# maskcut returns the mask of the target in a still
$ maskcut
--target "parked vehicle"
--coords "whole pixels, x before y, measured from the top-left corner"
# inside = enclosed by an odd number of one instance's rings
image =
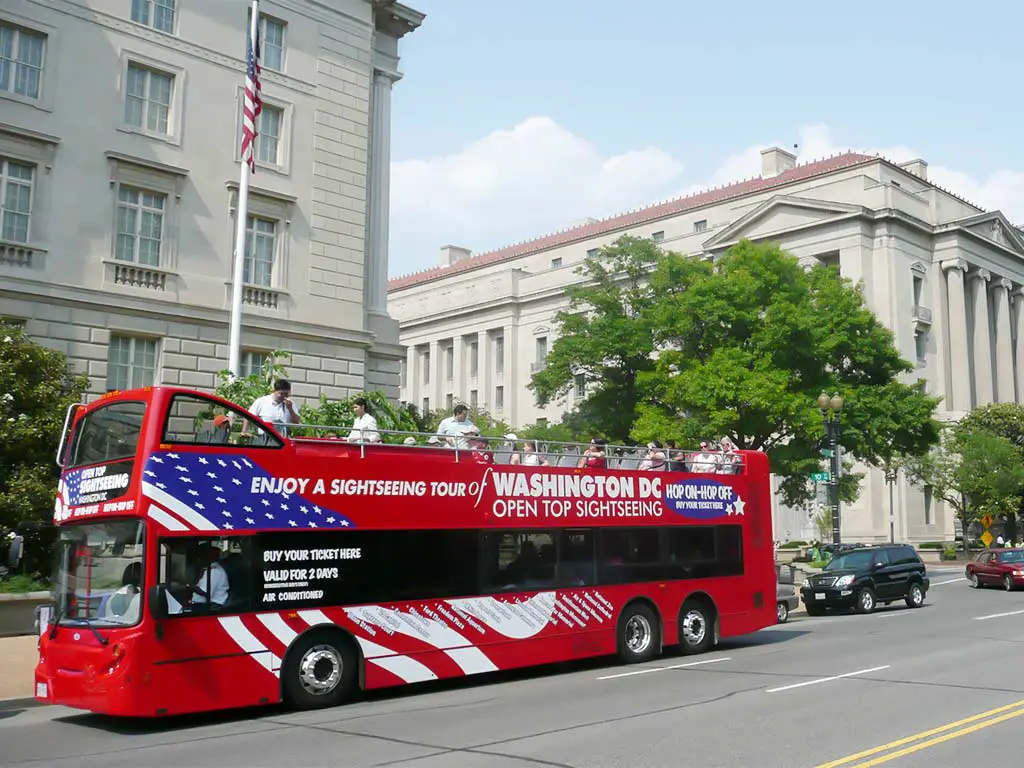
[[[986,586],[1001,586],[1007,591],[1012,591],[1020,586],[1024,586],[1024,550],[1014,549],[1001,549],[980,552],[974,560],[968,563],[965,569],[965,575],[971,587],[976,589]]]
[[[797,609],[799,606],[800,599],[796,592],[796,587],[792,584],[779,583],[777,586],[777,620],[780,624],[788,622],[790,612]]]
[[[853,608],[860,613],[871,613],[879,603],[887,605],[898,600],[904,600],[909,608],[917,608],[923,605],[929,584],[925,565],[913,547],[906,545],[880,545],[863,547],[840,553],[828,563],[820,574],[804,579],[800,593],[809,616],[821,615],[829,608]]]

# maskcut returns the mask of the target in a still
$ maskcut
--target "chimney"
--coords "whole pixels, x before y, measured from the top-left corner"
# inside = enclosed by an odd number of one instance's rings
[[[927,181],[928,177],[927,170],[928,166],[927,162],[922,159],[918,158],[899,164],[899,167],[911,174],[917,176],[923,180]]]
[[[779,175],[795,167],[797,159],[795,155],[779,147],[772,147],[761,151],[762,163],[762,172],[761,174],[763,178],[771,178]]]
[[[440,252],[439,263],[441,267],[451,266],[459,262],[471,258],[472,250],[463,247],[452,245],[441,246]]]

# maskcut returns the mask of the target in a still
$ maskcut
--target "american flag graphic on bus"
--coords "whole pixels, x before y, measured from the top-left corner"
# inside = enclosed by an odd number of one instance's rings
[[[277,481],[273,475],[243,456],[192,453],[183,451],[155,453],[148,458],[142,477],[142,492],[147,500],[147,516],[172,531],[215,531],[280,529],[355,528],[350,518],[283,490],[280,482],[260,483],[264,479]],[[272,485],[277,492],[268,491]]]

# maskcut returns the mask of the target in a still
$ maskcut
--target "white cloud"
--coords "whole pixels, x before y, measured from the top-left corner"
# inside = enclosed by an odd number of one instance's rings
[[[547,117],[531,117],[509,130],[498,130],[450,155],[423,160],[400,161],[392,164],[391,274],[398,275],[436,265],[437,248],[445,244],[463,245],[477,253],[563,229],[588,216],[603,217],[694,191],[733,182],[760,174],[760,151],[764,146],[786,144],[770,140],[727,157],[706,180],[686,179],[682,161],[657,147],[649,147],[610,156]],[[1024,223],[1024,170],[1000,170],[982,181],[936,164],[928,166],[930,180],[983,207],[1002,209],[1013,222]],[[821,124],[800,129],[798,154],[803,162],[851,149],[901,162],[921,156],[908,147],[857,148],[836,144],[828,127]]]

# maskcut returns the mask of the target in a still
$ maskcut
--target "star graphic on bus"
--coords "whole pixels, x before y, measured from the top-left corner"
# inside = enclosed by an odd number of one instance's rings
[[[320,514],[321,508],[310,499],[294,494],[267,492],[268,485],[280,487],[280,483],[269,484],[261,481],[277,479],[274,475],[246,458],[229,459],[192,453],[176,454],[153,454],[147,460],[142,479],[143,494],[153,503],[148,516],[170,530],[196,530],[201,531],[278,529],[286,527],[308,526],[309,508]],[[323,524],[336,528],[355,527],[351,520],[335,510],[323,510],[333,516]],[[217,472],[221,485],[213,486],[207,478],[207,468],[211,463],[221,467]],[[252,515],[254,508],[261,508],[265,515]],[[254,493],[251,489],[259,487],[262,492]],[[231,512],[241,513],[235,518]]]

